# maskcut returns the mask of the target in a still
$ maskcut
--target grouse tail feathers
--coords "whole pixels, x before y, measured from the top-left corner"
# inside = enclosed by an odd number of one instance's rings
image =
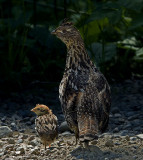
[[[85,142],[94,140],[98,139],[97,132],[98,134],[98,125],[97,120],[95,116],[89,116],[83,115],[79,117],[78,120],[79,134],[79,138],[80,142]]]

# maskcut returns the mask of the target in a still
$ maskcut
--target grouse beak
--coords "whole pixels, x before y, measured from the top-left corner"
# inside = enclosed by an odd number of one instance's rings
[[[56,31],[54,30],[50,33],[54,35],[56,34]]]

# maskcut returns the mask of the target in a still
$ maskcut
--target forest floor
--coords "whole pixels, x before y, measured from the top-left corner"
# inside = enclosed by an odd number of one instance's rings
[[[143,80],[127,80],[121,83],[111,85],[112,95],[112,104],[110,118],[109,127],[106,133],[99,135],[98,141],[90,144],[88,148],[84,148],[81,144],[75,145],[75,139],[74,135],[67,127],[63,116],[58,97],[58,91],[57,87],[52,88],[47,90],[45,86],[40,87],[35,85],[30,88],[23,91],[17,93],[13,92],[6,98],[1,98],[0,101],[0,145],[0,159],[5,160],[63,160],[130,160],[143,160]],[[34,122],[36,116],[30,111],[36,104],[43,104],[47,105],[52,109],[54,114],[58,117],[59,123],[59,129],[60,133],[58,139],[51,145],[51,149],[47,147],[46,152],[40,142],[39,138],[36,133],[34,127],[35,127]],[[7,125],[7,128],[2,128]]]

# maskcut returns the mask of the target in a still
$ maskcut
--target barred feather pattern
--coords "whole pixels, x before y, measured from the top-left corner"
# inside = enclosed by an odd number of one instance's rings
[[[44,145],[49,145],[54,142],[54,141],[56,138],[58,134],[57,125],[57,117],[53,114],[50,115],[48,114],[40,116],[38,116],[35,120],[35,126],[36,126],[35,128],[41,140]]]
[[[67,56],[65,69],[63,77],[59,87],[59,96],[64,115],[67,122],[71,130],[75,132],[76,139],[78,139],[82,142],[90,141],[96,139],[98,133],[103,132],[107,129],[109,118],[109,114],[111,102],[110,89],[108,82],[104,76],[97,68],[90,59],[86,50],[84,46],[84,43],[81,36],[79,31],[69,22],[65,22],[60,25],[57,29],[52,32],[54,34],[66,44],[67,48]]]

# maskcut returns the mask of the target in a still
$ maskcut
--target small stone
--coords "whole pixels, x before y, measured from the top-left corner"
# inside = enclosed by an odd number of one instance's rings
[[[21,155],[21,152],[20,151],[16,151],[15,153],[16,157],[17,155]]]
[[[12,130],[7,126],[1,126],[0,129],[0,138],[10,136],[12,135]]]
[[[11,124],[12,127],[16,127],[16,125],[13,121]]]
[[[66,121],[64,121],[64,123],[63,121],[59,127],[60,132],[70,131],[69,127],[68,126]]]
[[[115,112],[114,117],[117,118],[121,117],[121,114],[117,113],[116,114]]]
[[[33,135],[29,137],[29,141],[31,141],[35,139],[35,135],[34,137]]]
[[[114,108],[113,107],[111,111],[113,114],[118,113],[120,112],[119,108],[115,107]]]
[[[34,147],[31,145],[27,145],[28,150],[29,149]]]
[[[13,133],[13,137],[16,138],[20,137],[19,136],[19,132],[15,131]]]
[[[32,123],[33,122],[30,121],[26,122],[26,125],[31,125]]]
[[[4,152],[2,152],[1,151],[0,156],[3,156],[4,154]]]
[[[13,139],[8,139],[8,143],[11,144],[15,144],[15,140]]]
[[[135,115],[128,117],[129,122],[130,121],[136,119],[138,117]]]
[[[61,134],[64,136],[72,135],[71,134],[71,132],[67,131],[66,131]]]
[[[50,149],[46,149],[46,154],[49,154],[50,153]]]
[[[113,147],[114,145],[112,140],[107,140],[105,144],[105,146],[109,147]]]
[[[93,140],[92,142],[91,140],[91,145],[96,145],[98,142],[98,140]]]
[[[40,154],[40,152],[38,148],[33,148],[35,149],[31,149],[31,154],[38,155]]]
[[[121,145],[121,143],[120,142],[116,142],[113,144],[117,145]]]
[[[133,158],[136,159],[139,157],[136,155],[134,155]]]
[[[128,124],[124,126],[124,129],[128,129],[132,127],[132,125],[130,124]]]
[[[24,154],[25,152],[24,148],[23,147],[19,147],[15,150],[18,151],[20,151],[20,154]]]
[[[112,131],[115,132],[119,132],[119,128],[117,127]]]
[[[39,142],[35,139],[31,141],[27,144],[34,146],[38,146],[39,144]]]
[[[28,137],[28,135],[26,134],[24,134],[19,137],[22,139],[27,139]]]
[[[122,130],[120,133],[121,136],[126,136],[128,134],[128,130]]]
[[[10,145],[6,145],[5,148],[6,152],[8,150],[13,150],[14,149],[14,145],[12,144],[8,144]]]
[[[137,137],[130,137],[131,142],[132,141],[136,141],[137,139]]]
[[[49,151],[52,153],[56,153],[57,152],[57,148],[55,148]]]
[[[23,139],[19,139],[18,138],[17,143],[23,143]]]
[[[128,142],[130,139],[131,138],[127,135],[126,134],[125,138]]]
[[[136,141],[130,141],[127,143],[132,144],[136,144]]]
[[[143,134],[139,134],[135,136],[137,136],[137,137],[143,140]]]
[[[73,146],[73,143],[70,139],[69,141],[68,139],[67,144],[71,146],[72,144]]]
[[[6,120],[6,116],[5,116],[1,118],[1,121],[5,121]]]

